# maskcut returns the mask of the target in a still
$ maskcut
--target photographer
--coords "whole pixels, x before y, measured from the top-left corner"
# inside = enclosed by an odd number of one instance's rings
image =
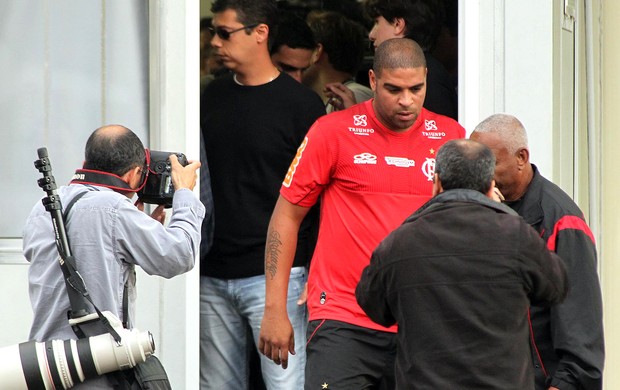
[[[149,274],[169,278],[186,272],[193,268],[200,240],[200,227],[205,214],[205,208],[193,192],[200,163],[196,161],[182,167],[175,154],[170,156],[172,182],[175,189],[172,206],[172,215],[168,227],[163,226],[165,214],[163,205],[157,206],[150,217],[144,213],[144,204],[139,201],[134,205],[130,199],[145,181],[147,155],[141,140],[130,130],[120,125],[109,125],[95,130],[88,139],[85,150],[84,172],[91,172],[107,180],[80,181],[83,175],[76,174],[71,184],[57,189],[64,208],[67,234],[76,264],[93,301],[99,309],[112,312],[130,329],[133,325],[135,297],[135,264]],[[55,245],[52,221],[42,204],[38,201],[27,220],[23,236],[24,257],[31,263],[29,270],[29,290],[34,316],[29,339],[39,341],[55,339],[77,339],[76,335],[68,323],[67,314],[70,308],[64,277],[58,262],[59,255]],[[84,383],[73,388],[113,388],[113,380],[101,377]],[[83,329],[86,336],[95,330]],[[73,198],[79,199],[72,205]]]

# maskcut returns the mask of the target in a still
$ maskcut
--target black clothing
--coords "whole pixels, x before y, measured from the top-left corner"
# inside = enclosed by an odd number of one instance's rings
[[[442,63],[430,53],[425,52],[428,73],[427,76],[427,87],[425,100],[423,106],[430,111],[458,120],[458,100],[456,88],[452,78]]]
[[[362,327],[344,322],[332,320],[315,320],[308,323],[306,348],[307,354],[319,351],[322,356],[329,356],[329,359],[308,359],[306,364],[305,377],[305,389],[309,390],[322,389],[326,383],[328,389],[394,389],[394,363],[396,347],[396,334]],[[376,353],[383,350],[387,353]],[[357,342],[351,343],[351,339]]]
[[[538,234],[510,209],[473,190],[449,190],[434,197],[385,239],[374,252],[369,266],[364,270],[356,291],[358,302],[371,319],[384,326],[399,323],[396,365],[396,388],[401,389],[534,389],[534,374],[530,356],[528,313],[530,302],[542,305],[558,304],[566,294],[566,273],[559,257],[546,249]]]
[[[601,291],[597,271],[597,255],[593,236],[584,219],[581,210],[563,190],[540,175],[537,168],[533,165],[534,175],[526,193],[520,201],[510,206],[517,210],[527,223],[537,230],[549,248],[558,254],[566,266],[570,289],[566,299],[562,304],[550,308],[532,307],[531,314],[534,337],[537,349],[532,349],[536,370],[536,390],[546,390],[551,385],[563,390],[576,389],[602,389],[602,375],[604,363],[604,344]]]
[[[201,124],[212,185],[215,225],[212,249],[201,257],[201,275],[225,279],[243,278],[264,274],[264,255],[268,224],[276,202],[282,182],[301,142],[313,122],[325,113],[321,98],[312,91],[285,74],[281,74],[274,80],[261,86],[243,86],[236,83],[230,74],[213,80],[206,88],[201,101]],[[316,213],[301,225],[294,267],[307,265],[313,249],[313,241],[309,229],[316,218]]]

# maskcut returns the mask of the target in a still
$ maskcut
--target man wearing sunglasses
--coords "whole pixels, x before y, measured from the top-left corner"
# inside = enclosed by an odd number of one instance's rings
[[[275,67],[269,55],[268,41],[275,32],[278,9],[275,0],[216,0],[211,8],[214,37],[211,42],[217,56],[232,73],[216,79],[205,88],[201,101],[201,123],[207,162],[210,170],[214,202],[215,227],[211,251],[201,254],[201,389],[243,389],[248,387],[247,356],[248,346],[255,349],[264,308],[265,290],[264,261],[266,231],[279,189],[288,167],[311,124],[325,112],[321,100],[315,93]],[[286,371],[262,355],[261,366],[264,381],[268,389],[302,389],[305,361],[304,344],[307,319],[305,304],[296,304],[306,282],[306,266],[313,250],[314,217],[305,221],[297,237],[297,256],[288,275],[291,281],[287,296],[287,310],[295,329],[297,350]],[[253,331],[246,335],[248,324]]]

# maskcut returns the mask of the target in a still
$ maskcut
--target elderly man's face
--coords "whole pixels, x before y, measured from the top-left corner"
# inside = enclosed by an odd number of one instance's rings
[[[519,184],[519,180],[522,175],[519,169],[519,161],[518,156],[510,153],[498,134],[492,133],[480,133],[475,131],[471,134],[470,139],[484,144],[492,150],[496,158],[496,165],[494,178],[496,183],[496,186],[507,200],[516,200],[515,197],[520,196],[517,192]]]

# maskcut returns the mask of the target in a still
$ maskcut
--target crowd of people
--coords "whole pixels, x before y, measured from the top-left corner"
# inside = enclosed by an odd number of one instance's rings
[[[97,258],[84,278],[99,303],[131,326],[136,264],[152,274],[170,278],[191,269],[200,251],[200,389],[340,389],[491,388],[551,390],[601,389],[604,358],[602,303],[594,238],[581,211],[565,192],[543,177],[531,161],[525,128],[516,117],[502,113],[489,116],[474,129],[468,140],[458,118],[453,58],[447,49],[455,36],[447,17],[454,9],[448,0],[363,0],[348,12],[325,0],[321,9],[299,11],[274,0],[214,0],[210,18],[201,22],[201,160],[183,166],[170,156],[174,193],[170,223],[164,228],[164,207],[157,207],[150,216],[129,200],[144,183],[148,153],[132,131],[116,124],[96,129],[86,145],[84,168],[114,177],[117,184],[73,182],[59,191],[63,199],[82,196],[72,209],[69,235],[81,258]],[[38,341],[75,336],[66,321],[67,296],[55,253],[53,229],[39,203],[27,221],[23,252],[32,264],[29,274],[35,319],[30,338]],[[115,377],[103,377],[83,384],[113,389]],[[200,167],[200,200],[192,192]]]
[[[360,5],[370,24],[328,6],[295,15],[272,1],[217,0],[213,6],[211,45],[230,74],[206,88],[201,100],[201,122],[215,205],[214,247],[202,258],[201,355],[201,388],[250,388],[248,366],[230,363],[234,357],[246,361],[256,347],[260,354],[262,375],[266,388],[469,388],[494,387],[552,389],[600,387],[604,360],[601,300],[593,238],[578,208],[559,188],[551,186],[523,156],[529,156],[526,141],[506,148],[503,144],[526,138],[517,118],[499,114],[482,122],[467,142],[454,142],[467,134],[458,121],[454,67],[445,45],[455,31],[445,17],[455,9],[442,0],[391,1],[365,0]],[[270,95],[285,73],[301,85]],[[308,89],[321,99],[323,111],[314,102],[299,106]],[[278,127],[290,117],[299,120],[283,131]],[[269,12],[280,17],[281,24],[270,24]],[[222,283],[220,294],[208,297],[207,293]],[[364,70],[369,44],[372,64]],[[229,338],[236,340],[233,347],[220,342]],[[267,27],[267,39],[256,25]],[[223,322],[237,324],[232,332]],[[451,357],[453,347],[464,352]]]

